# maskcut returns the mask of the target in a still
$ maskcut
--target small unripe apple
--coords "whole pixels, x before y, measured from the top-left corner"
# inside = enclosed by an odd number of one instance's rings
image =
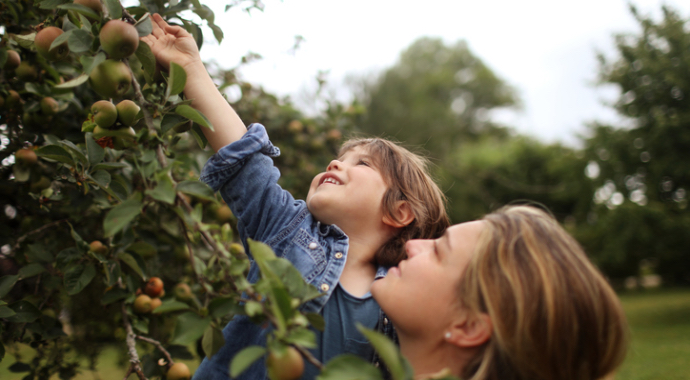
[[[158,277],[151,277],[147,282],[144,290],[147,295],[151,297],[159,297],[163,291],[164,285],[163,281]]]
[[[132,127],[123,127],[125,128],[118,129],[112,132],[119,134],[113,138],[113,149],[122,150],[133,146],[135,141],[136,133]]]
[[[243,245],[235,242],[236,243],[231,243],[229,249],[231,254],[235,256],[246,256],[245,250]]]
[[[108,252],[108,247],[104,245],[101,241],[97,240],[90,242],[90,250],[96,253],[104,255]]]
[[[53,61],[64,59],[70,52],[67,42],[66,41],[50,50],[50,48],[54,40],[59,36],[64,33],[62,29],[52,26],[43,29],[36,34],[34,42],[38,53],[48,60]]]
[[[21,59],[19,53],[13,50],[8,50],[7,53],[7,59],[3,67],[6,70],[13,70],[17,68],[20,64],[21,63]]]
[[[120,61],[110,60],[106,60],[93,69],[89,77],[89,82],[91,86],[97,93],[106,98],[122,98],[130,89],[132,78],[131,73],[126,64]]]
[[[5,100],[5,104],[6,108],[10,109],[17,105],[21,103],[21,98],[17,91],[13,90],[8,90],[8,95]]]
[[[151,311],[153,311],[158,307],[162,305],[162,301],[160,298],[156,297],[157,298],[152,298],[151,303]]]
[[[108,128],[114,124],[117,120],[118,115],[116,107],[112,102],[105,100],[101,100],[94,103],[91,108],[91,112],[94,116],[94,122],[102,128]]]
[[[300,379],[304,371],[304,361],[298,350],[293,347],[288,347],[284,350],[270,351],[266,363],[268,371],[268,376],[270,380],[295,380]]]
[[[152,300],[147,294],[142,294],[137,296],[133,304],[133,310],[139,314],[143,314],[150,313],[152,309]]]
[[[35,165],[38,161],[38,157],[34,151],[30,149],[23,148],[18,150],[15,154],[15,162],[22,165],[29,166]]]
[[[134,102],[126,99],[118,103],[116,107],[117,109],[117,115],[119,120],[123,125],[128,126],[132,126],[136,120],[136,117],[140,111],[140,107]]]
[[[58,112],[59,108],[59,104],[54,98],[50,97],[45,97],[41,99],[40,104],[41,109],[44,114],[49,115],[54,115]]]
[[[221,205],[215,210],[216,220],[220,223],[225,223],[231,221],[233,217],[233,215],[231,210],[228,206],[224,204],[225,205]]]
[[[102,5],[100,0],[74,0],[73,3],[76,4],[83,5],[91,9],[99,15],[99,16],[102,15],[103,11]],[[87,18],[94,20],[91,16]]]
[[[36,80],[38,75],[35,67],[25,61],[20,63],[18,67],[14,70],[18,78],[23,81],[28,82]]]
[[[166,374],[167,380],[187,380],[191,379],[191,374],[189,369],[186,364],[180,362],[176,362],[169,368]]]
[[[174,291],[174,295],[176,299],[183,301],[188,301],[192,299],[193,297],[193,293],[192,295],[191,289],[188,284],[184,283],[179,283],[175,286]]]
[[[120,59],[128,57],[136,51],[139,43],[139,36],[137,30],[133,25],[121,20],[109,20],[102,28],[99,35],[101,46],[111,59]]]

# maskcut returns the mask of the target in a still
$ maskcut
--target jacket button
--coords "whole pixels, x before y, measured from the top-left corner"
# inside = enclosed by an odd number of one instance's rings
[[[342,252],[338,252],[335,254],[335,258],[337,259],[341,259],[343,257],[343,253]]]
[[[321,290],[325,292],[329,290],[329,285],[324,283],[325,284],[322,284],[320,288],[321,288]]]
[[[319,245],[315,242],[311,242],[308,247],[309,247],[309,249],[313,250],[317,248],[318,246]]]
[[[388,325],[389,322],[387,318],[383,318],[385,319],[383,321],[384,325]]]

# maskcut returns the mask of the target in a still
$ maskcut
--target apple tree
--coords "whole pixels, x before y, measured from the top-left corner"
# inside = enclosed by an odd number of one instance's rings
[[[254,259],[261,269],[262,279],[251,285],[245,278],[250,262],[234,231],[234,217],[222,200],[196,178],[209,155],[202,128],[214,128],[204,116],[193,108],[183,94],[187,73],[174,63],[167,73],[157,66],[149,47],[138,39],[151,32],[150,13],[160,13],[167,21],[187,28],[201,47],[208,30],[219,43],[224,37],[211,9],[196,0],[143,0],[127,7],[118,0],[58,0],[24,1],[0,0],[0,204],[0,361],[14,360],[9,369],[26,379],[71,378],[84,369],[81,359],[88,358],[88,369],[95,370],[103,347],[115,344],[127,358],[123,377],[183,379],[192,376],[184,360],[213,355],[224,343],[221,329],[235,314],[249,315],[256,323],[270,323],[276,326],[265,347],[249,347],[235,357],[229,370],[235,375],[262,357],[280,367],[286,352],[298,353],[288,364],[308,360],[322,367],[307,351],[314,346],[313,328],[323,328],[321,316],[301,313],[298,306],[320,294],[304,282],[296,269],[259,242],[248,242]],[[355,108],[329,101],[323,115],[307,119],[289,102],[241,80],[236,69],[208,68],[221,90],[239,89],[242,95],[233,105],[244,121],[264,123],[284,155],[275,162],[283,173],[283,186],[299,196],[319,169],[325,167],[359,116]],[[384,359],[399,380],[412,375],[391,343],[368,331],[374,345],[389,353]],[[325,365],[324,378],[360,371],[377,372],[370,364],[345,356]],[[260,1],[233,0],[225,8],[263,9]],[[19,345],[31,346],[32,358],[21,352]],[[257,57],[250,55],[241,64]]]

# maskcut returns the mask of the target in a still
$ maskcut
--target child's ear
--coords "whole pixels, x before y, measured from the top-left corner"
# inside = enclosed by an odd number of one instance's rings
[[[403,200],[401,200],[396,202],[393,213],[395,219],[387,215],[383,215],[383,223],[387,225],[391,226],[395,228],[401,228],[406,226],[410,224],[415,218],[414,214],[408,202]]]
[[[493,327],[491,319],[487,314],[481,313],[470,315],[464,311],[456,318],[445,336],[447,342],[456,346],[465,348],[469,348],[481,346],[491,338]]]

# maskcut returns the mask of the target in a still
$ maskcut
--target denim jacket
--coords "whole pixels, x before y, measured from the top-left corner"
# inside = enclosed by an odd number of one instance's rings
[[[239,236],[247,249],[246,239],[251,238],[271,246],[277,256],[288,259],[301,273],[305,281],[318,288],[325,295],[310,301],[302,307],[304,312],[319,312],[330,297],[338,282],[348,254],[349,238],[336,225],[324,225],[313,218],[304,201],[295,199],[277,184],[281,172],[273,165],[271,157],[279,156],[280,152],[269,140],[265,128],[259,124],[252,124],[241,139],[221,149],[209,159],[202,171],[200,180],[206,183],[215,191],[219,191],[237,218]],[[250,345],[265,346],[266,336],[270,330],[253,323],[242,315],[230,321],[223,331],[226,343],[218,353],[209,359],[205,358],[194,375],[194,379],[228,379],[229,364],[236,353]],[[265,379],[267,375],[262,361],[257,361],[238,378],[243,379]],[[259,279],[259,268],[252,262],[247,279],[253,283]],[[379,330],[383,332],[387,328],[392,332],[392,326],[380,312]],[[385,276],[387,269],[382,267],[377,270],[376,279]]]

